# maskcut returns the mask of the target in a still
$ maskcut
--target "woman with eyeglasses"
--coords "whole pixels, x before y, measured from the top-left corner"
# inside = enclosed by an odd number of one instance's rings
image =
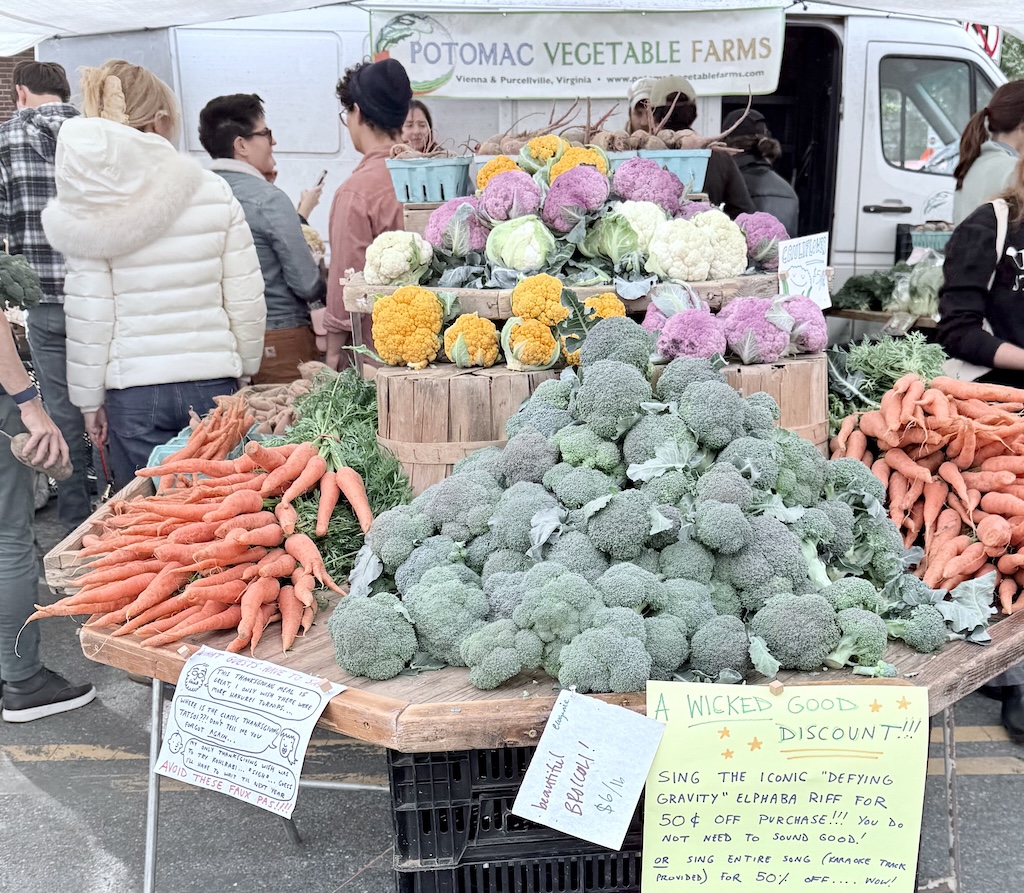
[[[266,316],[263,275],[242,209],[225,180],[176,150],[181,113],[169,86],[146,69],[117,59],[82,72],[83,116],[65,122],[76,126],[61,130],[56,150],[56,198],[43,213],[43,227],[50,244],[65,256],[67,268],[63,300],[67,321],[68,390],[73,403],[83,411],[87,431],[97,447],[108,442],[116,486],[124,486],[147,461],[153,448],[167,442],[188,425],[190,409],[201,415],[213,407],[215,398],[236,391],[238,378],[253,376],[260,367]]]

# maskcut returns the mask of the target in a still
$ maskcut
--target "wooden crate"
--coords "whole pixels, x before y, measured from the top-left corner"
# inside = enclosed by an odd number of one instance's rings
[[[44,574],[48,586],[56,593],[64,593],[75,589],[74,580],[82,571],[83,566],[90,559],[78,557],[84,535],[100,533],[103,522],[112,514],[111,504],[119,500],[127,500],[151,495],[154,491],[153,481],[148,478],[136,478],[108,501],[99,506],[95,512],[49,551],[43,558]]]
[[[448,364],[419,371],[389,367],[377,370],[376,378],[378,401],[378,441],[399,459],[410,479],[413,490],[417,494],[448,476],[456,462],[470,453],[487,446],[503,444],[505,424],[541,381],[559,376],[557,371],[517,372],[500,365],[487,369],[460,369]]]
[[[773,272],[741,276],[731,279],[691,283],[694,290],[715,310],[737,296],[773,297],[778,294],[779,276]],[[458,295],[461,313],[474,313],[493,320],[505,320],[512,316],[511,303],[511,289],[442,289]],[[375,296],[393,293],[397,287],[368,286],[360,272],[345,281],[343,292],[344,304],[347,310],[357,313],[371,313]],[[615,290],[611,285],[575,288],[575,292],[582,299]],[[644,312],[650,301],[645,297],[627,303],[627,311],[631,314]]]
[[[403,203],[403,230],[413,232],[423,236],[431,213],[443,203],[437,202],[431,203]]]
[[[782,359],[772,364],[745,365],[733,363],[722,369],[728,382],[745,396],[760,391],[770,394],[781,407],[780,426],[796,433],[815,444],[826,456],[828,448],[828,376],[826,356],[822,353],[816,353]]]

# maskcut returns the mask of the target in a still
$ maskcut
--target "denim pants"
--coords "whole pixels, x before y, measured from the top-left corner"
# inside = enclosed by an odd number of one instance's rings
[[[27,315],[27,331],[33,365],[47,411],[67,441],[74,470],[70,479],[58,483],[58,517],[66,532],[76,528],[91,514],[93,489],[88,477],[88,469],[91,458],[91,447],[86,438],[82,413],[70,401],[67,384],[66,339],[64,310],[61,304],[45,303],[29,309]]]
[[[25,620],[34,610],[34,604],[38,599],[39,568],[36,554],[33,528],[34,514],[34,472],[16,460],[7,443],[0,443],[0,516],[4,520],[0,527],[0,678],[5,682],[21,682],[33,676],[42,666],[39,659],[39,623],[34,623],[22,630]],[[0,393],[0,429],[12,436],[25,431],[19,410],[10,396]]]
[[[213,408],[215,397],[234,393],[238,387],[234,378],[140,386],[107,390],[105,406],[108,424],[108,442],[115,487],[120,489],[132,481],[136,470],[146,466],[153,449],[168,442],[188,426],[190,408],[201,416]]]

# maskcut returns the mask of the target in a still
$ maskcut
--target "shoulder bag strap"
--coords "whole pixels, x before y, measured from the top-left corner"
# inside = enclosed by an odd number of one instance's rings
[[[996,233],[996,269],[1001,260],[1005,249],[1008,226],[1008,206],[1006,200],[1001,198],[991,201],[995,212],[997,226]],[[996,272],[995,268],[988,284],[988,290],[990,291],[994,283]]]

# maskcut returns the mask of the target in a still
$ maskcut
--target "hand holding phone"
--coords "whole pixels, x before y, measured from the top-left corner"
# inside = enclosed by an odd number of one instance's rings
[[[324,183],[329,170],[325,169],[321,173],[321,174],[316,184],[316,187],[321,187]]]

